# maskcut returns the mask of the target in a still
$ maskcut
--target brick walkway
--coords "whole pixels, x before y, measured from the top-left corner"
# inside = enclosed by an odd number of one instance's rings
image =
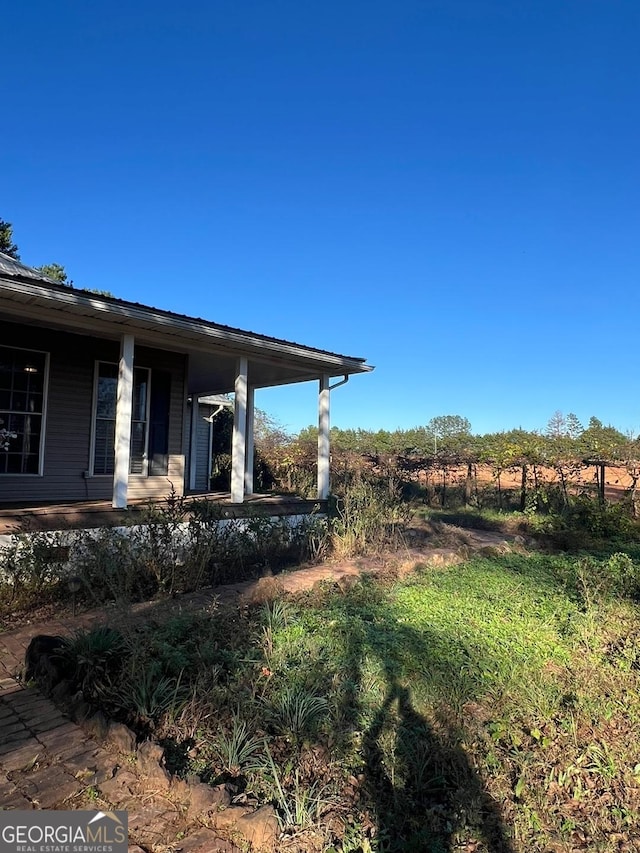
[[[23,670],[26,647],[37,634],[69,634],[81,627],[114,622],[114,611],[99,610],[46,623],[30,624],[0,635],[0,809],[90,808],[89,793],[129,812],[130,851],[171,847],[189,853],[200,851],[237,851],[235,846],[218,838],[212,830],[194,824],[187,825],[179,808],[168,796],[155,797],[143,789],[131,767],[131,756],[120,754],[68,718],[34,686],[25,686],[19,679]],[[209,609],[216,601],[248,603],[277,595],[302,591],[321,581],[340,581],[345,578],[388,570],[389,566],[381,561],[368,560],[316,566],[277,576],[183,596],[165,603],[151,602],[136,605],[128,617],[143,618],[152,611],[155,619],[162,613]],[[421,562],[448,563],[458,559],[455,549],[448,548],[403,554],[405,567]],[[403,565],[396,560],[396,569]]]

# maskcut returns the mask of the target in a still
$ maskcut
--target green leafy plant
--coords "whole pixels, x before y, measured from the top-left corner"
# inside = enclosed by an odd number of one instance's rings
[[[101,701],[111,693],[114,680],[126,661],[131,651],[128,641],[119,631],[107,626],[101,626],[87,631],[78,631],[68,642],[64,650],[65,657],[71,665],[73,673],[73,679],[79,686],[86,700],[90,702]]]
[[[265,758],[262,763],[263,770],[265,771],[272,786],[273,797],[282,829],[303,828],[319,825],[324,814],[337,802],[337,798],[329,785],[323,785],[318,782],[303,781],[298,770],[292,771],[291,762],[286,766],[283,773],[277,766],[269,749],[265,744]],[[283,777],[290,779],[288,786]]]
[[[69,572],[67,564],[70,548],[69,543],[72,537],[56,532],[39,531],[30,533],[13,534],[8,544],[0,547],[0,608],[22,606],[43,601],[44,596],[58,598],[63,597],[66,591],[64,581]]]
[[[274,655],[276,642],[276,633],[285,627],[289,617],[287,603],[282,599],[278,598],[271,602],[266,602],[263,606],[261,612],[262,632],[260,640],[260,644],[264,655],[265,662],[269,665],[272,663]]]
[[[614,595],[637,596],[640,588],[640,566],[625,552],[616,552],[606,559],[589,556],[582,556],[562,564],[561,575],[568,588],[575,591],[576,595],[587,611]]]
[[[270,701],[267,707],[267,716],[274,729],[280,733],[292,737],[298,741],[314,733],[320,722],[328,714],[328,703],[325,697],[316,695],[300,686],[287,686]]]
[[[211,743],[211,747],[219,762],[224,772],[236,777],[242,773],[261,767],[261,758],[265,749],[265,738],[252,734],[248,723],[236,713],[232,718],[228,729],[219,731]]]
[[[167,713],[176,718],[186,698],[185,691],[181,684],[182,680],[181,675],[176,679],[158,673],[158,668],[151,663],[145,664],[136,660],[132,666],[127,668],[120,676],[110,698],[116,701],[118,706],[128,711],[139,727],[154,727]]]

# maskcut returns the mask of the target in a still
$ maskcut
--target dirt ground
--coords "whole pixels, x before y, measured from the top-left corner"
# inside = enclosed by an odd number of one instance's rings
[[[610,466],[605,469],[605,495],[607,500],[614,502],[620,500],[631,487],[632,480],[625,467],[616,467]],[[587,489],[595,491],[596,487],[596,466],[585,467],[577,476],[572,477],[571,482],[572,490],[577,491]],[[520,468],[504,470],[500,476],[500,484],[503,491],[514,490],[520,490],[522,473]],[[476,479],[479,486],[487,486],[497,481],[490,465],[476,465]],[[540,482],[560,485],[560,479],[557,472],[551,468],[540,467],[537,471]],[[467,475],[467,466],[460,466],[449,470],[448,485],[464,482]],[[431,477],[431,482],[437,484],[440,476]],[[419,479],[424,485],[424,476]],[[532,473],[530,468],[529,473],[529,479]]]

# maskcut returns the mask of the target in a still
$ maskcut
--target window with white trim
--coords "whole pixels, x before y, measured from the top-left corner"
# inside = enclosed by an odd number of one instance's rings
[[[96,376],[93,447],[93,475],[112,475],[114,470],[115,425],[118,375],[118,365],[98,361]],[[148,439],[150,371],[145,368],[135,367],[133,373],[133,390],[130,459],[130,473],[139,474],[147,474],[147,447]]]
[[[41,473],[43,450],[43,432],[48,360],[47,353],[11,347],[0,346],[0,474],[26,474],[37,475]]]

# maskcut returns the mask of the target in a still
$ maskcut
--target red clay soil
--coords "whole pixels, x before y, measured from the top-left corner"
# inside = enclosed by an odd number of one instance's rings
[[[607,500],[614,502],[620,500],[631,487],[632,481],[625,467],[616,467],[610,466],[605,468],[605,496]],[[579,475],[571,479],[571,491],[575,493],[583,490],[596,491],[596,466],[590,466],[581,470]],[[500,484],[503,491],[520,490],[522,473],[520,467],[503,471],[500,476]],[[476,479],[479,486],[486,486],[490,484],[496,484],[496,478],[490,465],[476,465]],[[541,483],[560,485],[560,479],[557,472],[552,468],[538,468],[537,473]],[[449,469],[448,485],[464,482],[467,474],[466,465]],[[437,484],[439,480],[439,475],[431,476],[431,482]]]

